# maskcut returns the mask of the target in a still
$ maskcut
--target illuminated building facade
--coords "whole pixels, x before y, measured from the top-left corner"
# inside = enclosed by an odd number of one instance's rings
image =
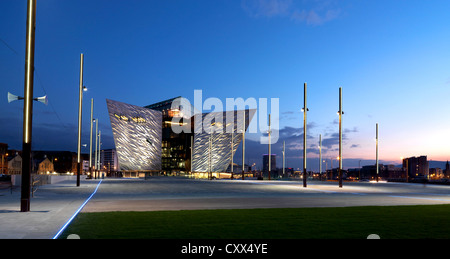
[[[207,115],[211,118],[222,118],[221,122],[217,122],[213,119],[211,121],[211,128],[203,128],[204,124],[202,125],[198,123],[195,125],[194,144],[193,163],[192,172],[225,172],[230,165],[232,160],[231,158],[235,153],[243,138],[243,132],[247,130],[250,123],[256,110],[253,109],[249,110],[245,110],[245,116],[243,111],[231,111],[216,113],[201,114],[203,122]],[[227,129],[226,118],[230,116],[234,116],[234,126],[231,134]],[[240,117],[239,113],[243,114]]]
[[[117,154],[119,162],[120,170],[125,171],[142,171],[144,172],[161,170],[162,142],[162,112],[145,108],[107,99],[107,105]]]
[[[119,170],[124,171],[149,172],[156,171],[166,173],[179,173],[192,172],[196,173],[213,172],[225,172],[231,163],[232,158],[243,138],[243,134],[247,129],[256,111],[255,109],[214,113],[196,113],[193,106],[188,103],[183,103],[183,98],[177,97],[143,107],[139,107],[107,99],[107,103],[119,165]],[[175,133],[172,127],[174,123],[185,127],[186,131]],[[234,115],[233,129],[227,119]],[[211,133],[208,129],[212,127],[215,131]],[[196,119],[200,119],[200,124],[196,123]],[[187,110],[183,106],[190,105]],[[215,119],[221,117],[221,121]],[[205,118],[208,123],[204,122]]]
[[[427,156],[421,156],[417,157],[411,157],[403,159],[403,168],[406,168],[408,175],[409,179],[428,179],[429,175],[429,163],[427,159]]]
[[[169,172],[178,171],[183,172],[190,171],[191,163],[190,159],[191,155],[191,139],[192,133],[184,133],[184,132],[177,134],[172,131],[171,125],[173,118],[180,118],[181,122],[185,120],[190,120],[192,114],[186,115],[182,114],[179,108],[171,108],[180,106],[177,103],[181,97],[176,97],[171,99],[170,99],[146,106],[144,108],[160,111],[162,115],[162,171]]]

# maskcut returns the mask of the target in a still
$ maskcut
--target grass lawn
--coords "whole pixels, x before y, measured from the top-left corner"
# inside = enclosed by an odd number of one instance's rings
[[[369,234],[377,234],[383,239],[450,239],[450,205],[428,205],[426,206],[401,206],[326,208],[262,209],[214,210],[137,212],[118,212],[84,213],[79,214],[67,229],[59,238],[64,239],[70,234],[77,234],[83,239],[316,239],[366,239]]]

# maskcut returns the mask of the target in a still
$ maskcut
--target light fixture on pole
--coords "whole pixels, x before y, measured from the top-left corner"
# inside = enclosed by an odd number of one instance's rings
[[[271,180],[271,157],[272,159],[271,150],[271,116],[269,113],[269,120],[268,127],[269,125],[268,134],[268,143],[269,141],[268,150],[268,180]]]
[[[97,179],[98,173],[97,174],[98,166],[98,162],[97,164],[98,158],[98,123],[98,119],[99,118],[95,119],[96,125],[96,132],[95,137],[96,135],[95,144],[95,151],[94,168],[94,173],[95,177],[93,178]]]
[[[303,141],[303,187],[307,187],[307,183],[306,181],[307,175],[306,171],[307,155],[306,145],[307,139],[307,113],[309,110],[307,107],[307,84],[305,81],[304,86],[304,107],[302,108],[304,120],[303,121],[304,128]]]
[[[92,138],[93,130],[93,121],[94,123],[93,114],[94,104],[94,100],[95,99],[91,98],[91,109],[90,126],[90,145],[89,162],[89,170],[91,180],[92,178],[92,146],[93,136]]]
[[[378,123],[376,123],[376,182],[380,181],[379,180],[379,169],[378,152]]]
[[[190,169],[192,175],[193,172],[193,160],[194,144],[194,137],[195,136],[191,135],[191,145],[190,150],[191,154],[190,155],[191,160],[190,163]]]
[[[211,138],[212,134],[210,134],[209,137],[209,168],[208,179],[211,180],[212,178],[212,140]]]
[[[233,179],[234,159],[234,128],[232,133],[231,131],[231,169],[230,167],[231,175],[231,179]]]
[[[322,172],[322,136],[320,133],[319,138],[319,180],[321,180]]]
[[[83,73],[84,59],[84,55],[80,53],[80,68],[79,89],[79,96],[78,117],[78,135],[77,156],[77,174],[76,187],[80,186],[81,162],[81,138],[82,118],[82,104],[83,92],[86,88],[83,85]]]
[[[344,113],[342,109],[342,104],[343,106],[342,99],[342,87],[340,87],[339,90],[339,109],[338,113],[339,117],[339,157],[339,187],[342,188],[342,161],[343,163],[342,154],[342,116]]]
[[[246,110],[244,110],[243,123],[243,141],[242,139],[243,143],[242,158],[242,180],[245,180],[245,175],[244,177],[245,171],[245,140],[246,122]]]
[[[99,174],[98,176],[100,179],[101,175],[101,171],[102,167],[101,160],[101,144],[102,146],[101,137],[101,129],[99,132],[98,143],[99,141],[98,146],[98,174]]]
[[[31,150],[32,128],[33,89],[34,79],[34,62],[35,40],[36,14],[36,0],[28,0],[27,11],[26,36],[25,74],[24,92],[23,127],[23,135],[22,158],[22,172],[21,195],[21,212],[29,212],[30,210],[31,175]],[[10,101],[10,95],[8,92],[8,101]]]
[[[283,162],[282,160],[283,164],[283,170],[282,168],[283,177],[285,177],[285,141],[283,141],[283,148],[282,152],[283,156]]]

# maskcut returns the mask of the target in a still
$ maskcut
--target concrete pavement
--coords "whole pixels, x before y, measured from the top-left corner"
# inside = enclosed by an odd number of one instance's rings
[[[352,183],[344,182],[344,188],[338,188],[337,182],[322,182],[308,181],[308,188],[302,188],[302,181],[214,180],[210,181],[171,177],[152,177],[147,180],[141,179],[116,179],[112,178],[103,180],[82,180],[80,188],[75,186],[75,180],[65,181],[57,184],[47,185],[40,187],[31,201],[31,212],[24,213],[20,212],[20,188],[15,189],[12,194],[7,190],[0,190],[0,239],[52,239],[58,232],[77,212],[132,211],[219,209],[266,208],[332,207],[359,206],[425,205],[438,204],[450,204],[450,186],[397,183]]]
[[[79,187],[76,187],[75,179],[51,185],[45,185],[38,188],[30,202],[30,212],[20,212],[20,187],[14,188],[12,194],[9,189],[0,191],[0,239],[52,239],[58,232],[90,196],[98,185],[99,180],[82,180]]]
[[[376,183],[366,182],[362,183],[344,182],[344,188],[339,188],[337,182],[321,182],[311,181],[307,188],[303,188],[302,182],[296,181],[218,180],[194,180],[183,178],[156,177],[148,180],[115,180],[111,179],[102,183],[97,194],[84,208],[82,212],[123,211],[189,210],[207,209],[275,208],[326,207],[364,206],[424,205],[439,204],[450,204],[450,186],[397,183],[388,183],[382,182]]]

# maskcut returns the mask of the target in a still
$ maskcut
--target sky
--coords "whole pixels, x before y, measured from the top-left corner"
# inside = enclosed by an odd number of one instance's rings
[[[225,102],[226,98],[279,98],[279,140],[271,146],[281,166],[281,143],[286,140],[288,166],[302,168],[303,146],[303,84],[307,82],[308,118],[307,137],[308,167],[314,170],[318,164],[319,134],[323,140],[322,157],[337,164],[339,88],[343,88],[343,149],[344,167],[373,164],[375,159],[375,126],[379,123],[379,157],[382,162],[400,164],[400,157],[427,155],[429,160],[447,161],[450,156],[450,121],[446,118],[450,113],[450,15],[450,2],[446,0],[245,0],[38,0],[37,5],[34,97],[48,95],[49,104],[33,103],[33,150],[76,150],[80,53],[84,53],[84,84],[89,90],[83,94],[83,144],[89,143],[90,98],[94,98],[94,113],[99,122],[104,148],[114,148],[114,143],[105,99],[143,106],[181,95],[194,103],[194,90],[202,90],[203,100],[213,97]],[[23,96],[26,26],[26,0],[0,0],[0,142],[21,150],[22,139],[23,101],[7,102],[7,92]],[[246,134],[247,163],[260,162],[268,147],[257,142],[261,133]]]

